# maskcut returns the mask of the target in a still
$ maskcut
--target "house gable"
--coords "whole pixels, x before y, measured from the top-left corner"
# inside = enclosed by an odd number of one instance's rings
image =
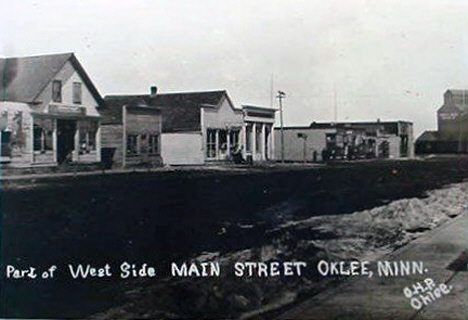
[[[102,98],[83,68],[72,52],[65,54],[60,54],[4,59],[0,65],[4,90],[0,94],[1,98],[5,101],[22,102],[31,104],[35,112],[48,112],[48,105],[51,103],[65,106],[86,107],[86,115],[95,116],[99,115],[96,109],[102,102]],[[54,80],[59,80],[61,84],[61,88],[62,98],[60,102],[52,102],[52,88]],[[74,103],[73,98],[73,89],[74,83],[81,83],[81,103]]]
[[[226,92],[223,97],[220,101],[217,106],[203,106],[203,126],[206,128],[216,128],[239,127],[243,126],[243,115],[242,110],[235,108]]]
[[[48,113],[49,111],[50,105],[69,107],[85,108],[85,112],[87,116],[99,116],[98,108],[101,104],[101,99],[99,95],[94,92],[95,89],[83,75],[75,66],[71,61],[67,61],[64,65],[50,80],[46,86],[37,96],[34,101],[36,106],[34,108],[36,112]],[[60,81],[61,85],[61,102],[55,102],[52,100],[53,82],[56,81]],[[80,84],[81,90],[81,103],[75,103],[73,97],[73,92],[75,84]]]

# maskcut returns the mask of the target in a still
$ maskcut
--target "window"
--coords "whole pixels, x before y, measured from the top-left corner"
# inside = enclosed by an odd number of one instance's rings
[[[230,142],[231,152],[236,152],[240,148],[239,143],[239,131],[237,130],[232,130],[234,131],[230,131]]]
[[[326,147],[327,149],[334,148],[336,145],[336,134],[326,134]]]
[[[80,154],[90,153],[90,152],[95,150],[96,148],[96,132],[88,131],[80,131],[80,139],[79,143],[80,147]]]
[[[251,124],[248,124],[246,127],[246,150],[247,152],[251,152],[252,150],[252,128],[253,128]]]
[[[260,125],[257,125],[256,128],[255,140],[256,142],[255,150],[258,154],[261,150],[262,132],[261,130],[262,130]]]
[[[96,138],[97,130],[98,126],[96,122],[92,121],[81,121],[78,123],[79,127],[79,154],[84,154],[89,153],[96,150]]]
[[[74,82],[73,85],[73,103],[76,104],[81,104],[82,102],[82,90],[81,83],[77,82]]]
[[[39,151],[43,153],[50,150],[53,150],[53,132],[51,126],[47,126],[46,120],[39,123],[34,123],[33,130],[33,143],[34,151]]]
[[[57,80],[54,80],[52,84],[52,98],[53,102],[62,102],[62,85],[61,81]]]
[[[127,146],[126,151],[127,155],[137,155],[138,153],[138,135],[127,135]]]
[[[218,133],[218,150],[219,150],[224,153],[225,152],[227,151],[227,131],[225,130],[219,130]]]
[[[159,136],[157,135],[151,135],[149,136],[148,145],[148,153],[151,154],[156,155],[154,154],[159,154]]]
[[[206,143],[207,149],[207,155],[206,153],[207,158],[214,158],[216,155],[216,130],[212,129],[208,129],[207,132],[207,145]]]
[[[139,140],[138,153],[144,153],[144,154],[148,153],[148,137],[146,134],[142,134],[140,135],[139,136]]]

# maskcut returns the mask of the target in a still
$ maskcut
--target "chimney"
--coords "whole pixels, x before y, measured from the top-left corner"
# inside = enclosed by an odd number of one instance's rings
[[[444,104],[447,105],[451,105],[453,103],[453,99],[452,99],[453,97],[452,92],[449,90],[447,90],[444,94]]]
[[[157,87],[155,86],[151,86],[150,89],[150,97],[155,97],[157,94]]]

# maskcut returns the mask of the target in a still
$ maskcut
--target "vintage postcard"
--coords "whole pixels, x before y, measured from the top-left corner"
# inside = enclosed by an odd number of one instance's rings
[[[53,0],[0,1],[0,319],[290,319],[468,319],[468,19],[468,2],[461,0],[331,0],[235,0],[98,0],[65,1]]]

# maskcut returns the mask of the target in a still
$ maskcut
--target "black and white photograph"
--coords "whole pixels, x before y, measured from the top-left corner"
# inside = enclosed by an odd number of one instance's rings
[[[0,319],[113,319],[382,320],[464,320],[468,318],[468,8],[467,0],[149,0],[0,0]]]

